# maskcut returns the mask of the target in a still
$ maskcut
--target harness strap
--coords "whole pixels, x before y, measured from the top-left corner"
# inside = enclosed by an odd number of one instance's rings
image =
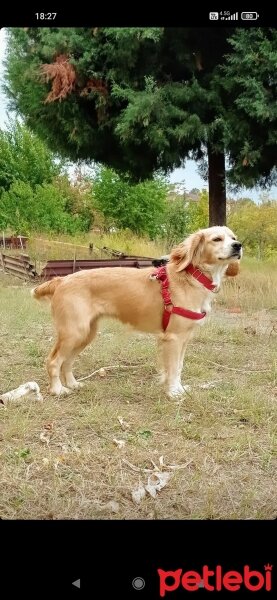
[[[198,281],[204,285],[208,290],[213,291],[217,287],[203,272],[196,268],[191,264],[190,264],[186,267],[185,271],[190,274]]]
[[[206,316],[206,312],[204,311],[200,313],[183,308],[174,306],[171,299],[169,288],[169,283],[165,266],[163,266],[158,268],[154,274],[157,280],[161,281],[161,292],[164,303],[164,310],[163,314],[162,323],[164,331],[165,331],[169,323],[171,314],[177,314],[186,318],[194,320],[201,320]],[[206,278],[209,283],[209,288],[211,291],[216,287],[200,270],[191,268],[198,272]],[[200,277],[196,277],[199,281],[200,281]],[[167,307],[172,306],[171,310]]]
[[[163,319],[162,322],[164,331],[165,331],[168,325],[170,318],[171,314],[177,314],[186,318],[193,320],[200,320],[206,316],[206,312],[205,311],[200,313],[188,310],[181,307],[176,307],[174,305],[171,311],[169,310],[165,307],[163,315]]]

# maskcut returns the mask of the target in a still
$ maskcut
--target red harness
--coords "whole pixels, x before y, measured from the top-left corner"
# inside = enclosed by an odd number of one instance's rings
[[[201,320],[206,316],[206,312],[204,311],[200,313],[179,307],[174,306],[171,299],[169,288],[169,283],[165,266],[158,267],[154,274],[157,280],[161,281],[161,292],[164,303],[164,309],[162,323],[164,331],[165,331],[169,323],[170,317],[173,313],[193,320]],[[186,267],[185,271],[190,274],[209,290],[212,291],[216,288],[216,285],[198,269],[191,264]],[[171,310],[167,307],[172,306]]]

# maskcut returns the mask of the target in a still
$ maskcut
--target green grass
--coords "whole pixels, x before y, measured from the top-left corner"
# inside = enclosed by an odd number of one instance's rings
[[[0,517],[6,519],[270,519],[277,517],[276,454],[276,384],[277,364],[276,341],[276,275],[264,265],[254,266],[245,261],[240,278],[225,283],[224,288],[217,297],[211,317],[189,345],[182,380],[193,387],[181,403],[167,399],[155,382],[155,342],[151,336],[132,333],[115,321],[103,321],[97,339],[77,360],[75,372],[78,379],[102,367],[115,366],[102,377],[96,374],[85,382],[85,387],[79,392],[59,399],[48,396],[44,361],[53,341],[54,332],[49,309],[38,304],[31,298],[29,287],[10,276],[0,275],[1,344],[0,363],[0,394],[31,380],[38,381],[44,398],[43,403],[27,398],[7,405],[7,410],[0,409]],[[147,474],[134,471],[124,460],[143,469],[158,464],[162,455],[165,465],[188,466],[173,471],[169,484],[153,499],[148,495],[138,506],[132,502],[131,493],[140,481],[147,482]],[[118,511],[114,513],[108,504],[112,499],[118,503]],[[215,381],[215,388],[201,389],[199,385]],[[130,426],[124,431],[118,420],[120,415]],[[126,441],[124,448],[118,449],[113,439]],[[40,439],[41,433],[49,436],[48,443]],[[234,307],[242,312],[231,312]]]

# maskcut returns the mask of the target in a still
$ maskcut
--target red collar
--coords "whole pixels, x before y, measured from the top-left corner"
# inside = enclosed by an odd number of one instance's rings
[[[184,270],[191,275],[198,281],[206,288],[211,291],[213,291],[217,286],[200,270],[192,265],[193,264],[189,264]]]
[[[165,266],[157,268],[153,275],[161,282],[161,292],[164,303],[164,310],[162,322],[164,331],[165,331],[169,323],[170,318],[171,314],[177,314],[186,318],[193,320],[199,320],[203,319],[206,315],[205,311],[200,313],[179,307],[175,307],[172,302],[169,289],[169,283]],[[209,281],[203,274],[199,271],[200,275],[202,275]],[[171,311],[169,308],[170,304],[172,306]],[[196,278],[199,280],[198,275]]]

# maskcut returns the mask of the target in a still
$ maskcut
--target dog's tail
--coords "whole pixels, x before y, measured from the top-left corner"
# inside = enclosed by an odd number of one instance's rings
[[[51,280],[41,284],[31,290],[31,294],[36,300],[41,301],[51,301],[53,295],[60,284],[62,280],[62,278],[60,277],[56,277]]]

